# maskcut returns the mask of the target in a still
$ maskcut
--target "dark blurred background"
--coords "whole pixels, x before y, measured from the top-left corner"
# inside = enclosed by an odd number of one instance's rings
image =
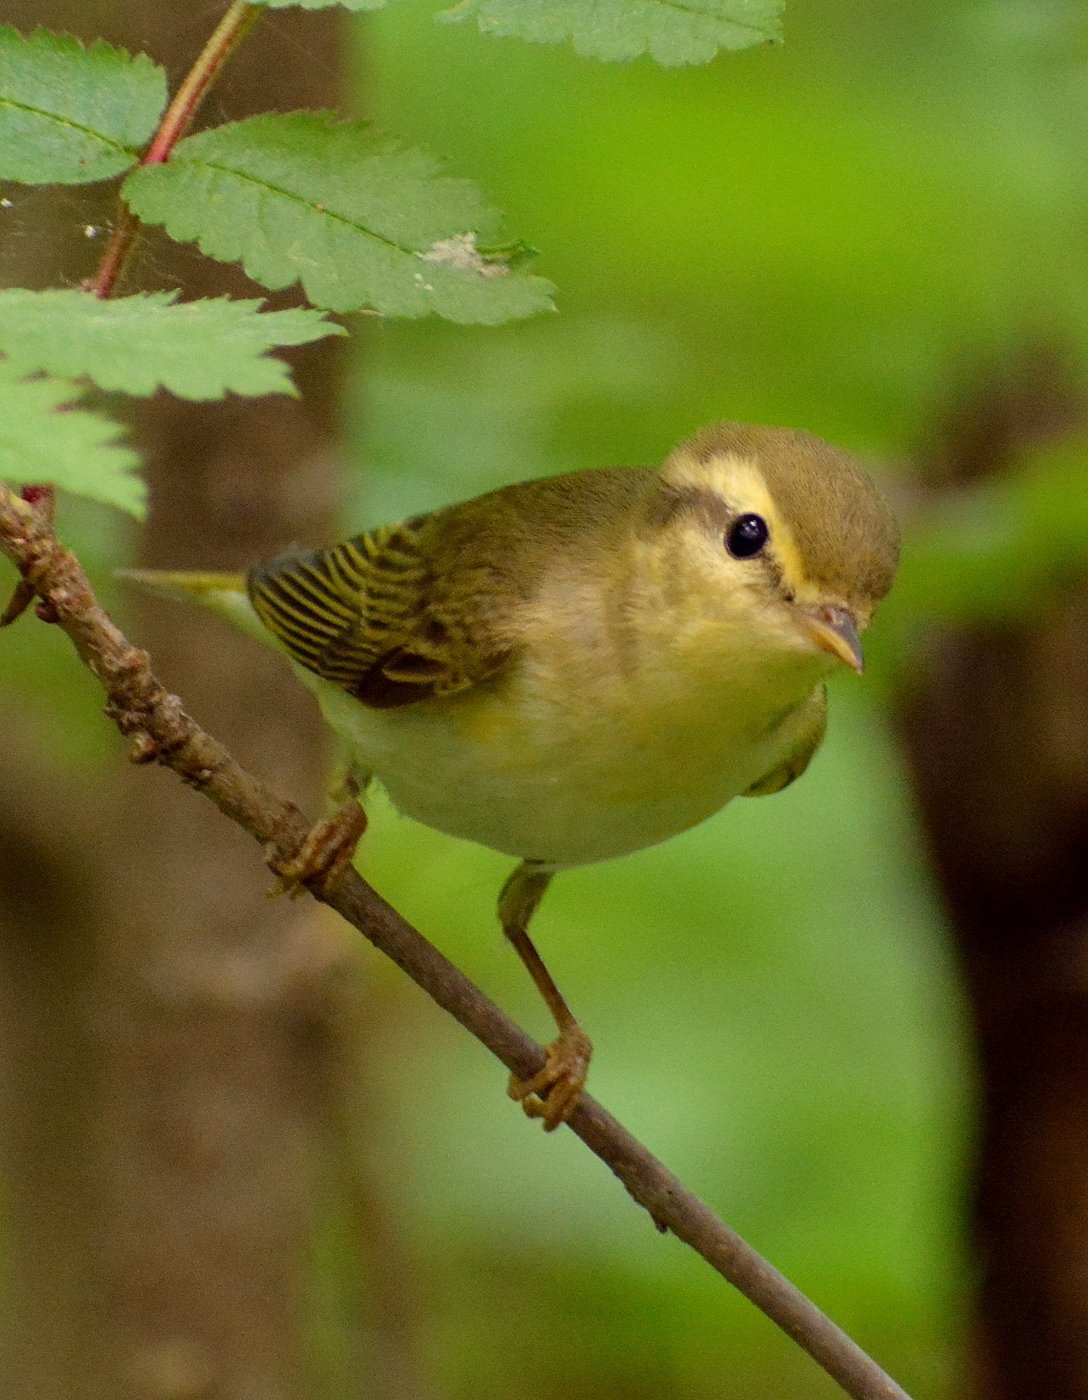
[[[787,7],[787,43],[686,70],[607,65],[434,22],[434,7],[405,0],[350,31],[294,10],[268,14],[242,67],[252,103],[346,103],[479,180],[560,287],[559,316],[497,330],[357,320],[354,360],[302,359],[317,409],[286,405],[230,458],[220,436],[232,410],[157,408],[138,430],[151,447],[156,504],[142,557],[173,566],[246,564],[259,550],[395,518],[520,478],[591,465],[658,462],[676,438],[719,416],[808,428],[856,452],[881,476],[905,523],[902,578],[867,640],[868,674],[834,682],[829,740],[804,780],[773,800],[744,802],[668,846],[559,879],[534,930],[547,959],[596,1043],[593,1092],[922,1400],[1080,1400],[1088,1395],[1088,1031],[1084,1001],[1088,915],[1088,180],[1088,17],[1071,1],[817,0]],[[415,1399],[825,1400],[838,1390],[678,1243],[656,1237],[621,1190],[566,1132],[542,1141],[503,1098],[499,1068],[378,959],[322,925],[318,1012],[290,1003],[291,1093],[301,1093],[290,1316],[299,1327],[299,1356],[259,1389],[221,1307],[181,1321],[162,1300],[123,1387],[94,1394]],[[105,889],[70,867],[93,862],[109,822],[58,823],[56,806],[128,811],[114,791],[121,747],[62,640],[28,621],[0,639],[6,781],[33,799],[33,821],[6,796],[11,845],[0,871],[14,944],[1,1005],[22,1008],[52,979],[32,1034],[8,1030],[11,1113],[12,1356],[95,1281],[72,1271],[66,1301],[33,1309],[35,1229],[45,1230],[63,1273],[65,1231],[35,1220],[35,1153],[63,1116],[26,1125],[27,1045],[54,1056],[72,1012],[91,1069],[123,1015],[102,990],[102,962],[122,978],[143,935],[105,955],[90,934],[70,966],[96,1010],[89,1030],[40,933],[78,916],[110,925],[143,864],[122,835]],[[245,642],[214,621],[138,610],[109,581],[136,548],[122,521],[65,501],[59,523],[168,680],[253,764],[313,802],[321,767],[311,721]],[[361,860],[365,876],[533,1032],[546,1032],[536,997],[492,920],[504,860],[410,824],[376,800]],[[69,10],[37,0],[11,19],[74,27],[170,57],[175,77],[217,16],[162,4]],[[6,214],[8,278],[43,217],[54,245],[34,249],[41,282],[81,275],[96,195],[69,189],[57,200],[22,192]],[[191,829],[216,848],[225,838],[215,814],[143,772],[131,776],[161,885],[172,862],[192,875]],[[92,1084],[53,1184],[74,1219],[101,1206],[78,1143],[121,1152]],[[147,241],[132,283],[199,286],[197,257]],[[67,905],[23,926],[33,863],[73,890]],[[267,920],[253,853],[237,842],[240,929]],[[219,1193],[199,1154],[173,1182],[203,1221]],[[218,1112],[215,1162],[250,1128],[245,1083]],[[193,913],[182,910],[148,963],[169,983]],[[263,953],[236,930],[213,937],[213,959]],[[183,1116],[190,1141],[207,1066],[194,1063]],[[141,1071],[166,1121],[176,1112],[153,1062]],[[232,74],[204,117],[236,113]],[[91,1253],[117,1229],[116,1185]],[[176,1013],[178,1043],[189,1045],[200,1017]],[[52,1095],[68,1102],[64,1064],[52,1066]],[[211,1359],[234,1347],[232,1378]],[[145,1278],[129,1254],[117,1277]],[[285,461],[263,480],[264,451]],[[115,1072],[108,1104],[131,1082]]]

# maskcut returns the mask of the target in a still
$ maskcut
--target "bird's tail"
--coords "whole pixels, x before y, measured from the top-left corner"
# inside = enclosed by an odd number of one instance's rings
[[[261,622],[249,601],[244,575],[239,573],[188,571],[118,570],[116,576],[146,592],[175,601],[196,604],[226,619],[247,633],[268,645],[275,646],[275,640]]]

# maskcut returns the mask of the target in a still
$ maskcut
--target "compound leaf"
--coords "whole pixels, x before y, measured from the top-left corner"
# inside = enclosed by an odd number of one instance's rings
[[[362,123],[340,121],[331,113],[296,112],[288,114],[267,113],[192,136],[179,144],[168,163],[134,170],[123,186],[123,195],[140,219],[163,225],[178,240],[195,240],[206,254],[224,261],[240,261],[250,276],[273,290],[300,281],[309,299],[320,307],[342,312],[369,308],[385,315],[415,318],[432,313],[462,323],[497,324],[551,308],[552,284],[523,270],[530,251],[522,244],[501,243],[500,218],[472,182],[447,177],[431,154],[371,133]]]
[[[10,26],[0,24],[0,178],[27,183],[85,183],[109,178],[130,167],[153,131],[166,99],[165,73],[144,54],[133,55],[100,41],[86,47],[73,37],[39,30],[26,38]]]
[[[118,441],[124,431],[121,425],[102,415],[78,406],[83,390],[73,383],[46,377],[23,378],[12,364],[0,359],[0,478],[9,484],[46,483],[119,508],[141,519],[146,505],[146,484],[134,473],[140,462],[136,452]]]
[[[631,60],[645,53],[664,66],[708,63],[720,49],[738,50],[780,39],[782,0],[464,0],[441,17],[452,22],[474,17],[482,32],[546,43],[571,42],[579,55],[613,61]]]
[[[184,398],[219,399],[229,392],[248,395],[294,392],[286,363],[266,353],[273,346],[302,344],[344,331],[307,308],[261,312],[259,301],[222,298],[177,303],[175,292],[145,293],[104,301],[74,289],[31,290],[15,288],[0,291],[0,349],[14,368],[24,372],[42,370],[64,377],[87,377],[105,389],[146,396],[161,386]]]

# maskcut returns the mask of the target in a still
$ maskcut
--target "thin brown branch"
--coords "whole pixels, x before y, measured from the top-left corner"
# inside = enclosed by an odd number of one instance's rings
[[[291,859],[310,830],[302,812],[245,772],[216,740],[202,730],[154,677],[146,653],[132,646],[100,606],[77,559],[57,542],[47,516],[0,484],[0,551],[14,562],[43,605],[38,612],[61,627],[108,695],[106,713],[133,743],[132,759],[167,766],[264,845],[267,862],[275,869]],[[705,1205],[607,1111],[587,1095],[568,1125],[612,1171],[658,1226],[686,1242],[816,1360],[853,1400],[910,1400],[907,1395],[865,1352]],[[519,1077],[529,1077],[543,1066],[544,1051],[352,870],[332,884],[310,889],[382,951]]]
[[[174,148],[190,128],[209,89],[225,64],[261,16],[262,7],[234,0],[215,29],[167,108],[149,144],[139,162],[140,166],[163,163],[168,160]],[[112,234],[95,275],[86,288],[99,299],[109,299],[122,274],[139,229],[139,221],[122,200]]]

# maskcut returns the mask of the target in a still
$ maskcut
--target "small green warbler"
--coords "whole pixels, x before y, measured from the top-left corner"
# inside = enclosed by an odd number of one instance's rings
[[[570,1117],[582,1092],[592,1047],[527,935],[530,920],[556,870],[635,852],[696,825],[736,796],[776,793],[803,773],[825,733],[827,675],[840,665],[862,670],[859,635],[892,582],[898,554],[897,524],[874,484],[851,458],[809,433],[722,422],[682,442],[659,469],[602,469],[525,482],[318,550],[289,554],[254,566],[247,575],[139,574],[157,592],[201,601],[283,650],[351,754],[362,784],[378,778],[401,813],[521,860],[499,895],[499,919],[555,1017],[559,1034],[539,1075],[511,1082],[510,1093],[550,1130]]]

